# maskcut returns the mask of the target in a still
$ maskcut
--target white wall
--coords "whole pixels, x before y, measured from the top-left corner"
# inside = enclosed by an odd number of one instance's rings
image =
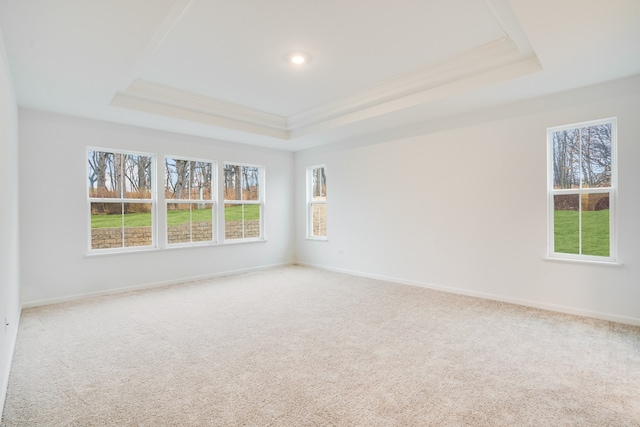
[[[2,191],[2,207],[0,211],[0,415],[4,404],[11,361],[17,333],[17,329],[20,313],[19,288],[19,252],[18,229],[19,222],[18,207],[18,112],[3,41],[0,30],[0,180]]]
[[[633,78],[511,106],[400,130],[402,136],[372,145],[366,139],[296,153],[296,254],[299,262],[326,268],[546,308],[640,325],[640,173],[640,78]],[[621,266],[582,264],[544,260],[546,252],[546,128],[607,117],[618,117],[619,183],[618,214],[618,253]],[[328,206],[328,242],[305,240],[304,178],[305,167],[322,163],[327,164]]]
[[[22,304],[31,305],[62,300],[81,295],[110,292],[119,289],[180,282],[184,280],[289,263],[293,257],[293,178],[293,153],[216,141],[21,109],[20,114],[20,146],[22,290]],[[221,168],[224,161],[264,165],[266,172],[266,203],[265,216],[267,241],[263,242],[161,250],[88,257],[86,152],[87,146],[92,146],[155,153],[160,161],[165,155],[184,156],[215,160]]]

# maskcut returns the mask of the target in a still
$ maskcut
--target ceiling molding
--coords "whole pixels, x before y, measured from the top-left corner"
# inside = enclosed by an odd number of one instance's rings
[[[110,105],[168,117],[230,129],[284,140],[288,140],[290,136],[290,132],[284,129],[265,126],[247,119],[241,120],[229,117],[229,115],[222,115],[209,111],[195,107],[190,107],[134,95],[124,92],[119,92],[112,99]]]
[[[241,121],[280,130],[287,130],[287,119],[283,117],[251,108],[198,94],[158,84],[137,78],[127,89],[124,94],[130,96],[157,102],[176,107],[180,107],[225,118]]]
[[[542,70],[540,63],[534,55],[508,64],[502,67],[488,70],[440,84],[429,87],[424,90],[408,94],[402,97],[396,98],[383,103],[375,104],[322,121],[317,122],[298,129],[291,129],[291,138],[293,139],[307,135],[320,132],[361,121],[374,118],[398,111],[425,104],[483,87],[489,85],[525,75]]]
[[[488,44],[480,46],[416,72],[384,82],[336,102],[288,117],[283,117],[243,106],[138,79],[131,83],[125,91],[118,92],[111,101],[111,105],[202,123],[283,139],[295,137],[381,115],[458,93],[463,90],[471,90],[488,84],[542,70],[535,55],[524,56],[511,39],[504,38]]]
[[[139,55],[138,59],[131,69],[125,83],[119,90],[125,90],[134,81],[135,81],[144,69],[152,56],[162,44],[170,32],[184,15],[192,4],[193,0],[176,0],[173,6],[169,11],[148,42],[143,52]]]
[[[412,73],[384,82],[331,104],[326,105],[301,113],[289,117],[288,121],[289,129],[293,130],[319,123],[347,114],[362,110],[436,87],[448,84],[488,70],[508,65],[522,59],[521,53],[511,39],[506,37],[469,50]]]

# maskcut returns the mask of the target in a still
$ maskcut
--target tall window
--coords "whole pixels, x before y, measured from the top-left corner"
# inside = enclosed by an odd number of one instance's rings
[[[327,201],[326,184],[326,168],[324,165],[307,167],[307,238],[326,240],[327,233],[326,220],[326,205]]]
[[[111,250],[138,247],[151,247],[155,245],[155,237],[153,232],[155,199],[154,190],[153,155],[112,150],[88,149],[88,198],[91,233],[90,250]]]
[[[259,239],[264,238],[263,215],[264,200],[263,191],[264,169],[260,166],[233,164],[224,164],[224,199],[225,233],[225,240],[250,239]]]
[[[610,261],[615,260],[614,231],[614,215],[616,184],[616,119],[612,118],[548,129],[548,149],[549,227],[549,256],[561,258],[588,259]]]
[[[213,177],[213,162],[174,158],[165,158],[165,193],[167,221],[167,244],[184,244],[202,242],[212,242],[214,238],[214,202],[212,181]]]

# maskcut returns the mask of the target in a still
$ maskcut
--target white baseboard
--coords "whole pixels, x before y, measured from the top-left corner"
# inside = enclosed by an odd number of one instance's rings
[[[15,321],[15,333],[11,334],[11,341],[9,345],[9,353],[8,357],[7,366],[3,368],[5,369],[7,374],[5,380],[0,386],[0,422],[4,411],[4,407],[6,399],[11,369],[13,359],[15,352],[15,350],[21,315],[21,308],[18,313],[17,317]]]
[[[420,287],[461,295],[474,297],[503,302],[529,307],[562,313],[598,319],[636,326],[640,326],[640,318],[630,317],[582,309],[574,307],[559,305],[537,301],[515,298],[501,295],[468,290],[460,288],[436,285],[429,283],[400,279],[395,277],[371,274],[355,271],[330,267],[297,261],[295,264],[336,272],[379,280]]]
[[[121,293],[162,287],[221,277],[270,269],[292,265],[292,262],[279,263],[243,269],[231,270],[210,274],[186,277],[180,279],[158,282],[129,286],[99,291],[71,295],[47,299],[23,302],[21,307],[24,309],[53,304],[68,302],[90,297],[112,295]]]

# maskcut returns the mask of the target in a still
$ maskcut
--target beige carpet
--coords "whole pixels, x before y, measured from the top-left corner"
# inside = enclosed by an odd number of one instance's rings
[[[22,317],[2,426],[514,426],[640,426],[640,328],[560,314],[295,266],[146,291],[129,293],[25,310]]]

